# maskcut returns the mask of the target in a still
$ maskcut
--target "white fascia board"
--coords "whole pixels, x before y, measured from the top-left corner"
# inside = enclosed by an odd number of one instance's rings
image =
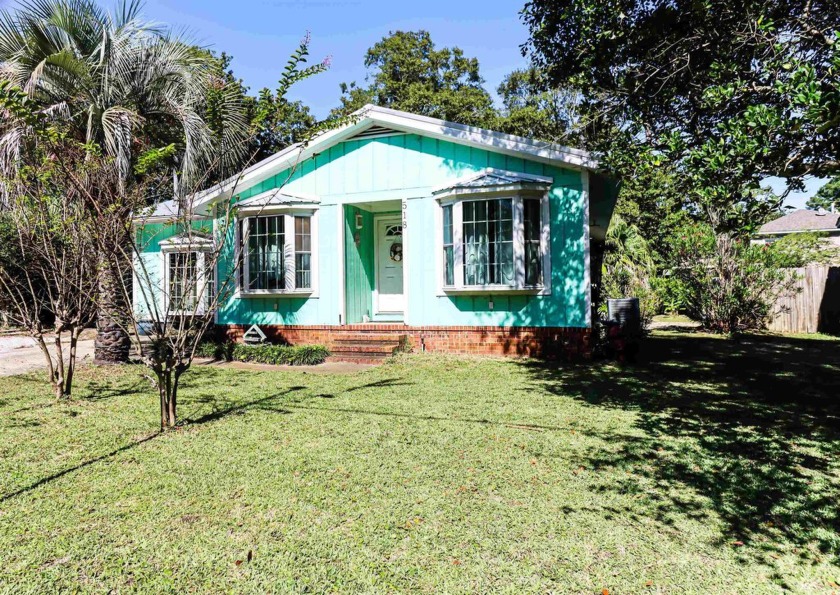
[[[191,248],[198,250],[212,248],[213,244],[212,239],[198,235],[192,237],[178,236],[174,236],[158,243],[162,250],[168,249],[187,248]]]
[[[224,195],[230,196],[237,187],[244,190],[297,164],[302,164],[305,160],[356,133],[368,123],[365,119],[353,124],[323,133],[306,146],[299,143],[292,145],[281,151],[248,168],[241,173],[195,195],[194,209],[216,200]]]
[[[480,187],[454,188],[441,192],[436,193],[434,198],[443,203],[450,202],[460,197],[472,197],[507,196],[514,195],[527,197],[532,196],[540,197],[550,190],[550,185],[546,184],[541,184],[537,186],[526,186],[521,183],[512,183],[508,184]]]
[[[359,112],[367,111],[366,117],[372,119],[375,123],[410,132],[415,132],[453,142],[542,162],[576,168],[598,169],[598,162],[586,151],[489,130],[477,127],[464,125],[428,117],[375,106],[367,106]]]
[[[579,169],[598,169],[598,163],[588,152],[545,142],[507,134],[371,105],[367,105],[353,114],[359,119],[352,124],[322,133],[306,145],[295,144],[248,168],[241,173],[195,195],[194,209],[216,199],[224,192],[230,193],[236,186],[245,189],[261,181],[311,157],[373,125],[379,125],[409,133],[413,133],[459,144],[557,166]]]
[[[132,220],[132,224],[135,226],[140,226],[148,224],[156,224],[160,223],[169,224],[173,224],[179,221],[182,221],[186,218],[173,215],[171,216],[151,216],[147,217],[141,216],[135,216]],[[191,215],[188,220],[195,221],[200,221],[207,220],[207,216],[196,214]]]

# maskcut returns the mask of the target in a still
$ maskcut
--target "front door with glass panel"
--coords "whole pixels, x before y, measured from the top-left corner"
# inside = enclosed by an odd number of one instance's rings
[[[403,241],[401,220],[397,219],[378,219],[376,226],[376,276],[375,313],[404,313],[403,264]]]

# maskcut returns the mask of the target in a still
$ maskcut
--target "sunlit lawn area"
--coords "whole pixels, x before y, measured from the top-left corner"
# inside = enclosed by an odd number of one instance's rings
[[[349,375],[316,375],[303,372],[259,372],[203,367],[188,374],[182,396],[182,429],[158,436],[156,398],[138,368],[84,370],[73,402],[57,405],[39,375],[0,379],[0,592],[394,592],[410,592],[711,593],[840,593],[840,342],[826,339],[756,337],[735,342],[693,334],[658,334],[648,341],[640,364],[627,368],[601,364],[559,367],[524,361],[406,356],[381,367]]]

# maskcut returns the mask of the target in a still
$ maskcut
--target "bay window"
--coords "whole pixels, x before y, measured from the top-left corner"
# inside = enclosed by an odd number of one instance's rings
[[[548,193],[540,189],[517,188],[517,192],[484,191],[479,188],[473,191],[450,192],[439,200],[440,208],[438,238],[441,286],[442,292],[482,292],[515,291],[544,294],[550,293],[549,269]]]
[[[443,215],[443,240],[444,262],[444,285],[449,286],[454,285],[454,270],[455,266],[454,253],[453,214],[453,205],[446,205],[442,207]]]
[[[523,198],[523,228],[525,279],[525,285],[533,287],[543,285],[542,246],[542,231],[541,200],[533,198]]]
[[[464,201],[462,216],[463,226],[464,284],[468,286],[497,285],[511,285],[515,282],[514,273],[513,227],[512,198]]]
[[[244,295],[261,294],[313,293],[313,252],[314,212],[285,211],[277,213],[242,215],[240,233],[242,273],[240,277],[240,290]]]

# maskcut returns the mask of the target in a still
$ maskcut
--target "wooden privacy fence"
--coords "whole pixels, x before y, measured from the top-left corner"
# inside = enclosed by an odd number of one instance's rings
[[[813,265],[791,271],[798,276],[796,284],[798,290],[793,295],[783,296],[777,301],[768,327],[771,331],[787,333],[820,333],[840,334],[840,266]]]

